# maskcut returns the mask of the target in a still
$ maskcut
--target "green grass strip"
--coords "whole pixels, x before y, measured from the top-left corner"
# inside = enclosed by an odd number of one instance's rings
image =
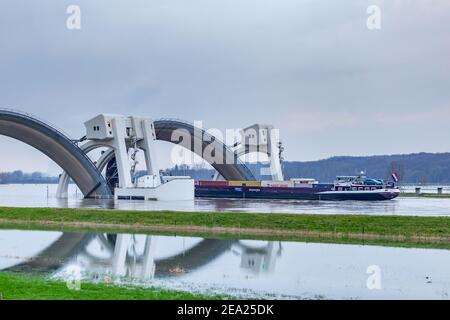
[[[21,221],[28,222],[83,223],[120,225],[139,228],[145,226],[159,225],[178,226],[237,228],[273,230],[334,232],[347,233],[367,233],[411,236],[415,235],[430,236],[450,235],[450,217],[390,216],[359,215],[299,214],[251,213],[217,212],[184,212],[162,211],[133,211],[78,209],[39,208],[0,208],[0,221]]]
[[[80,290],[71,290],[64,281],[57,281],[35,276],[16,274],[5,272],[0,272],[0,298],[6,300],[194,300],[217,299],[224,298],[220,296],[211,296],[154,288],[146,288],[131,286],[118,286],[109,284],[81,283]]]
[[[401,192],[400,197],[408,197],[427,198],[442,198],[440,199],[450,198],[450,194],[446,194],[428,193],[423,193],[419,194],[413,193],[402,193]]]

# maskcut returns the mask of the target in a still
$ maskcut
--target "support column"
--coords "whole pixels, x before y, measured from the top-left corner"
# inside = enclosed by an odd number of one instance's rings
[[[118,234],[117,236],[112,263],[112,269],[113,275],[118,276],[124,276],[126,273],[126,259],[128,247],[131,239],[131,235],[127,234]]]
[[[155,268],[154,255],[156,247],[156,238],[155,238],[151,236],[147,236],[146,239],[143,260],[142,272],[141,276],[143,280],[147,280],[152,279],[154,278],[155,270]]]
[[[142,128],[144,135],[144,139],[142,143],[143,147],[145,150],[145,158],[147,170],[148,175],[154,176],[155,181],[157,186],[161,184],[160,172],[160,168],[158,162],[155,142],[156,138],[156,134],[154,129],[153,120],[144,119],[141,123]]]
[[[281,164],[279,152],[279,134],[278,130],[271,128],[272,129],[267,131],[269,131],[268,139],[269,137],[269,151],[270,171],[272,175],[272,179],[274,180],[283,181],[284,179]]]
[[[70,179],[68,175],[64,172],[59,176],[59,180],[56,194],[56,198],[59,199],[67,199],[68,197],[68,193],[69,179]]]
[[[119,117],[115,117],[117,118],[112,119],[112,128],[114,136],[114,141],[113,141],[119,177],[119,188],[132,188],[133,186],[131,175],[131,167],[130,162],[128,156],[128,152],[125,140],[126,138],[126,127],[124,119]]]

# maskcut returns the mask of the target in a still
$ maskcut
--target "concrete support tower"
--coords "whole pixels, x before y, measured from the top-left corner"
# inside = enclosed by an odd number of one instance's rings
[[[282,153],[284,149],[281,144],[279,134],[279,130],[277,130],[271,125],[255,124],[240,131],[242,139],[240,143],[235,144],[235,153],[240,157],[252,153],[259,152],[267,155],[269,163],[269,168],[262,168],[261,174],[265,176],[271,176],[272,180],[282,181],[284,178],[282,168]]]

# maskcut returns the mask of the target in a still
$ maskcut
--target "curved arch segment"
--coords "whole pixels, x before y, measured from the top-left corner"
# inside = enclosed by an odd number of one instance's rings
[[[0,110],[0,135],[7,136],[23,142],[37,149],[49,157],[68,173],[83,193],[85,197],[110,196],[111,193],[104,178],[84,152],[66,136],[51,126],[31,116],[13,111],[5,110]]]
[[[68,175],[66,171],[63,171],[60,176],[57,190],[56,197],[60,199],[68,198],[68,189],[70,180],[70,176]],[[102,173],[108,162],[115,158],[114,149],[110,148],[106,150],[96,163],[94,163],[97,169],[100,173]],[[80,149],[87,154],[92,151],[98,148],[105,147],[110,147],[102,143],[98,143],[96,142],[90,141],[81,146]],[[111,188],[106,178],[111,195],[113,192],[113,188]]]
[[[222,159],[234,159],[233,164],[225,164],[209,163],[227,180],[246,180],[248,181],[255,180],[254,176],[245,164],[238,159],[237,155],[222,142],[215,139],[204,130],[203,129],[195,128],[194,125],[178,120],[163,119],[154,121],[154,126],[156,135],[156,139],[168,142],[177,143],[171,140],[175,130],[185,130],[190,133],[191,141],[190,140],[191,151],[203,158],[203,152],[208,145],[214,144],[214,151],[222,153],[218,156]],[[195,150],[194,146],[196,143],[202,145],[202,150]],[[202,133],[201,135],[195,134],[197,130]]]

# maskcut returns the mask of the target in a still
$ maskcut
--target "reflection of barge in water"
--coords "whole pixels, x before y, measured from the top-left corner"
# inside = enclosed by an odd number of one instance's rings
[[[389,200],[395,198],[401,193],[394,183],[384,181],[375,179],[369,179],[362,175],[360,176],[339,176],[334,183],[320,183],[313,179],[292,179],[288,181],[196,181],[195,188],[195,197],[223,198],[274,199],[309,200],[328,200],[332,201],[351,200],[370,201]]]

